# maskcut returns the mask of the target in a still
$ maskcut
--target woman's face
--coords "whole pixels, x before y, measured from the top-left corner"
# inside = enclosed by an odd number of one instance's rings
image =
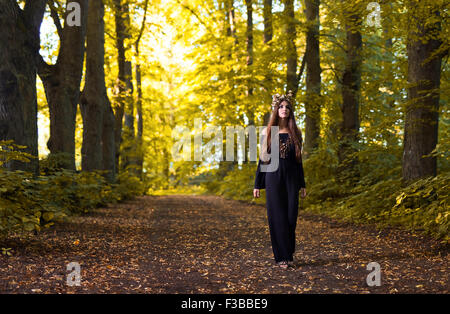
[[[284,101],[279,105],[278,110],[278,114],[280,118],[288,118],[290,113],[290,108],[289,110],[288,103],[285,101]]]

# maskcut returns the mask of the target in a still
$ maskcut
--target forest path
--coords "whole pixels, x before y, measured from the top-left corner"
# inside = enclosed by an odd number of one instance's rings
[[[431,239],[390,228],[381,231],[372,226],[338,222],[332,219],[300,212],[297,227],[295,265],[284,271],[274,264],[265,207],[215,196],[168,195],[140,197],[132,201],[97,209],[88,215],[72,218],[70,222],[59,224],[36,235],[11,237],[0,242],[0,247],[12,248],[12,256],[0,255],[0,293],[7,293],[449,293],[449,259],[448,248]],[[66,280],[70,272],[66,267],[69,262],[78,262],[81,268],[81,286],[68,286]],[[377,262],[381,268],[381,285],[369,287],[365,281],[371,270],[366,269],[369,262]]]

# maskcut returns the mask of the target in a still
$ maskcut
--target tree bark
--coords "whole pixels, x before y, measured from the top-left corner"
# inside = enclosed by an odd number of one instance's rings
[[[385,103],[389,106],[388,107],[383,114],[386,116],[393,117],[396,115],[395,101],[397,96],[393,91],[393,84],[397,66],[394,64],[395,58],[393,51],[393,41],[390,32],[393,26],[392,13],[393,13],[392,2],[388,0],[385,0],[380,3],[382,15],[381,18],[381,22],[383,30],[384,46],[383,52],[384,56],[382,64],[383,68],[382,73],[384,78],[381,84],[383,86],[389,91],[384,94]],[[386,128],[381,131],[383,137],[386,141],[386,147],[398,147],[398,141],[395,130],[391,128]]]
[[[253,63],[253,6],[253,1],[251,0],[245,0],[247,11],[247,27],[246,31],[247,43],[247,66],[251,66]]]
[[[105,102],[105,106],[103,114],[102,137],[102,154],[103,170],[108,170],[104,177],[110,182],[115,182],[115,176],[116,172],[115,165],[115,132],[114,128],[115,124],[115,120],[114,113],[109,100],[106,93],[106,88],[104,98]]]
[[[39,70],[39,74],[44,86],[50,113],[50,137],[47,145],[51,154],[65,153],[66,157],[60,166],[68,169],[75,170],[75,131],[77,106],[79,102],[80,94],[80,85],[82,77],[85,48],[85,42],[88,7],[88,0],[76,0],[78,1],[67,0],[67,3],[71,2],[75,2],[79,4],[81,8],[81,26],[70,26],[66,25],[59,31],[60,35],[60,48],[58,58],[55,65],[48,65],[42,58]],[[59,18],[57,12],[52,10],[55,21],[55,25],[59,25]]]
[[[246,64],[248,69],[250,78],[247,81],[247,96],[250,97],[253,93],[251,69],[253,64],[253,9],[252,5],[253,1],[251,0],[245,0],[247,11],[247,27],[246,31],[247,43],[247,60]],[[246,114],[249,121],[249,125],[254,125],[255,121],[254,120],[254,110],[248,110]]]
[[[410,85],[408,89],[408,101],[406,105],[403,159],[403,178],[405,182],[411,181],[424,177],[437,175],[437,165],[436,157],[423,157],[431,152],[436,147],[438,138],[440,74],[442,55],[434,54],[442,43],[436,36],[441,30],[440,22],[429,24],[425,23],[439,16],[439,11],[431,1],[425,1],[428,5],[414,1],[410,1],[409,11],[413,13],[410,19],[412,27],[408,37],[407,51],[408,59],[408,81]]]
[[[142,105],[143,101],[142,88],[141,69],[140,60],[140,50],[139,48],[141,39],[145,29],[147,14],[148,5],[149,1],[146,0],[144,7],[144,15],[140,31],[135,43],[136,60],[136,64],[135,73],[136,79],[137,99],[136,101],[137,119],[136,150],[136,158],[137,174],[139,178],[143,179],[143,163],[144,159],[143,148],[143,118]]]
[[[237,50],[238,40],[236,32],[236,24],[235,15],[234,0],[224,0],[225,18],[226,36],[234,38],[234,42],[233,46],[228,49],[227,62],[231,60],[233,52]],[[223,158],[224,160],[219,163],[219,168],[217,174],[219,178],[223,178],[226,174],[228,172],[238,163],[236,158],[234,161],[225,161],[226,143],[224,139],[222,147]],[[224,72],[219,72],[219,81],[225,80],[235,81],[235,70],[231,69],[228,73]],[[230,100],[233,105],[237,105],[236,97],[232,91],[231,94],[232,100]],[[235,144],[233,151],[235,157],[237,154],[237,144]],[[238,58],[236,58],[236,62],[240,62]]]
[[[236,32],[236,24],[235,15],[234,0],[226,0],[227,2],[228,13],[229,17],[230,31],[231,36],[234,37],[235,41],[235,46],[239,45],[238,44],[238,40]]]
[[[357,159],[349,156],[356,151],[353,144],[358,141],[360,124],[359,119],[359,105],[361,78],[361,66],[362,62],[361,57],[362,43],[362,39],[360,31],[361,23],[361,19],[358,13],[358,6],[343,2],[344,8],[346,36],[346,64],[342,81],[342,94],[343,104],[341,108],[343,117],[343,121],[341,127],[341,137],[338,151],[339,165],[339,172],[342,178],[353,179],[357,180],[358,175],[356,172]]]
[[[133,90],[132,79],[132,67],[131,62],[126,60],[126,50],[125,41],[130,38],[130,26],[129,7],[127,2],[122,0],[114,0],[116,32],[116,46],[118,53],[118,65],[119,69],[118,80],[116,91],[115,120],[116,159],[116,172],[120,169],[125,169],[129,162],[127,157],[121,158],[121,150],[120,150],[124,134],[123,124],[124,116],[125,114],[125,123],[128,127],[127,137],[132,131],[130,128],[131,124],[135,124],[129,112],[132,112],[134,107],[132,97]],[[129,151],[124,150],[123,155],[129,154]]]
[[[104,69],[104,6],[103,1],[91,1],[88,15],[87,38],[86,67],[86,74],[85,85],[81,101],[81,110],[83,121],[82,167],[83,171],[103,170],[103,152],[102,143],[105,107],[106,91]]]
[[[319,146],[320,128],[320,117],[321,99],[320,95],[321,89],[321,72],[320,61],[319,38],[319,27],[320,23],[319,16],[319,10],[320,0],[305,0],[306,8],[307,29],[306,40],[306,50],[305,54],[307,70],[306,77],[306,92],[305,109],[306,113],[305,122],[305,148],[306,156]]]
[[[272,0],[264,0],[263,19],[264,17],[264,44],[270,46],[273,36],[273,27],[272,4]],[[271,95],[273,82],[272,81],[272,73],[269,72],[268,68],[265,77],[264,82],[265,88],[268,93],[267,102],[267,110],[264,114],[263,119],[263,125],[267,125],[270,119],[271,113],[271,108],[270,106],[272,99]]]
[[[273,28],[272,7],[272,0],[264,0],[263,16],[264,20],[264,43],[266,44],[272,40],[273,36]]]
[[[143,151],[143,122],[142,99],[142,89],[141,70],[139,61],[137,61],[136,70],[137,99],[136,103],[137,115],[137,123],[136,146],[136,156],[137,154],[136,163],[137,169],[136,169],[138,177],[142,179],[143,169],[143,162],[144,158]],[[139,60],[139,52],[137,55],[137,60]]]
[[[255,114],[254,107],[251,103],[254,101],[252,95],[253,95],[252,76],[253,54],[254,56],[253,47],[253,0],[245,0],[247,11],[247,27],[246,31],[247,45],[247,62],[246,62],[249,78],[247,81],[247,92],[248,110],[246,111],[246,115],[248,119],[248,125],[255,125]],[[245,153],[245,159],[249,158],[250,150],[250,146],[245,145],[244,149]],[[249,143],[250,135],[246,135],[246,142]],[[249,161],[253,164],[254,162]]]
[[[286,80],[287,84],[286,93],[291,89],[295,96],[298,90],[297,69],[297,60],[298,56],[295,43],[296,35],[294,4],[294,0],[284,0],[285,7],[284,14],[286,21],[285,28],[286,32],[287,60],[287,75]]]
[[[21,170],[28,171],[39,174],[38,147],[36,78],[40,45],[39,32],[45,10],[46,0],[30,0],[26,1],[24,9],[20,8],[15,0],[0,0],[0,124],[0,140],[12,140],[17,144],[26,146],[24,151],[36,157],[27,163],[16,161],[12,161],[6,164],[6,168],[10,170]]]
[[[224,26],[226,36],[230,36],[232,35],[231,30],[230,14],[229,3],[230,0],[224,0],[223,4],[224,4],[225,22],[225,28]]]

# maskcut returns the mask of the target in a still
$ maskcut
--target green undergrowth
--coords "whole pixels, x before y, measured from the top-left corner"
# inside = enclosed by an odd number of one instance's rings
[[[384,165],[376,164],[380,169],[362,169],[363,176],[354,184],[350,185],[339,184],[332,172],[332,161],[328,160],[329,168],[315,164],[319,158],[312,158],[304,163],[306,178],[313,182],[307,182],[307,196],[303,202],[304,211],[325,215],[345,221],[360,223],[376,223],[379,227],[388,226],[397,226],[411,231],[424,233],[448,243],[450,239],[449,235],[450,225],[450,213],[449,209],[450,197],[448,192],[450,188],[450,172],[445,172],[435,177],[424,178],[405,186],[398,174],[402,172],[400,166],[392,167],[386,172],[381,169]],[[206,191],[232,199],[243,200],[265,205],[265,190],[261,190],[261,198],[253,199],[253,189],[256,164],[245,164],[238,168],[231,170],[222,180],[214,179],[215,173],[211,173],[211,178],[203,183]],[[313,175],[311,169],[319,169]],[[327,157],[320,156],[323,161]],[[389,156],[383,156],[385,161]],[[363,166],[368,167],[366,162]]]
[[[147,192],[148,195],[198,195],[202,195],[206,192],[205,188],[201,187],[202,186],[192,185],[194,186],[186,185],[188,186],[169,187],[171,188],[163,189],[149,189]]]
[[[56,161],[47,159],[41,162],[41,175],[34,175],[30,173],[21,171],[6,171],[1,164],[10,160],[29,161],[29,155],[12,150],[18,148],[7,142],[10,149],[0,149],[0,231],[0,236],[6,236],[12,232],[37,232],[56,223],[65,220],[70,216],[88,213],[93,209],[107,204],[123,201],[145,193],[145,188],[142,182],[137,178],[125,173],[120,174],[113,184],[107,182],[101,171],[85,172],[78,172],[61,169]],[[5,142],[2,142],[0,147],[5,147]]]
[[[401,179],[393,179],[379,182],[369,186],[359,185],[350,191],[355,194],[341,198],[322,198],[320,187],[333,182],[324,182],[320,185],[312,186],[309,192],[311,197],[306,203],[306,211],[322,214],[352,222],[365,223],[375,223],[381,226],[398,226],[413,231],[426,233],[445,242],[450,241],[449,232],[450,228],[449,193],[450,173],[445,173],[434,177],[430,177],[419,180],[403,188]]]

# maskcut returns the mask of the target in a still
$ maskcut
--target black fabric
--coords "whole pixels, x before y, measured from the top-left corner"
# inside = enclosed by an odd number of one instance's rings
[[[293,261],[293,254],[295,250],[295,231],[298,214],[299,196],[299,191],[301,187],[306,187],[305,183],[302,162],[298,163],[295,158],[295,148],[292,142],[286,151],[280,152],[279,165],[278,169],[273,172],[260,172],[261,159],[259,160],[254,187],[257,189],[266,189],[266,203],[268,220],[272,246],[275,260],[277,262],[284,260],[289,261]],[[280,149],[282,149],[282,144],[288,140],[288,134],[280,133]],[[285,154],[285,158],[281,157]]]
[[[302,162],[298,163],[295,158],[295,148],[294,144],[291,144],[288,151],[286,153],[286,158],[282,158],[280,153],[280,166],[276,172],[280,172],[280,167],[284,166],[286,168],[294,174],[298,189],[302,188],[306,188],[303,166]],[[266,172],[261,172],[260,166],[262,162],[259,158],[258,166],[257,167],[254,185],[254,189],[266,189]],[[288,135],[287,133],[279,133],[280,144],[287,141]],[[284,163],[281,165],[282,160],[290,162]],[[282,145],[279,145],[280,150]]]

